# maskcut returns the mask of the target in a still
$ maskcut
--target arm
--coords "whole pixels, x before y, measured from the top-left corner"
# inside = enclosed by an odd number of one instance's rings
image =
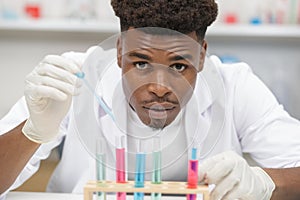
[[[25,92],[25,98],[30,117],[24,122],[17,125],[6,119],[2,125],[4,126],[11,123],[15,128],[0,136],[0,157],[1,161],[0,166],[0,193],[4,192],[12,185],[33,155],[42,143],[47,143],[58,139],[60,124],[69,110],[71,104],[72,96],[75,95],[76,88],[80,86],[77,81],[77,77],[73,74],[80,71],[79,67],[69,60],[59,56],[48,56],[26,77]],[[15,114],[18,116],[22,115],[21,110],[17,109]],[[28,170],[30,174],[34,173],[30,167]],[[24,174],[20,177],[24,180]],[[5,128],[1,132],[6,132]]]
[[[21,130],[25,122],[22,122],[21,124],[12,130],[5,134],[0,136],[0,161],[1,159],[0,166],[0,194],[7,190],[17,177],[26,164],[40,145],[31,141],[24,136]]]
[[[300,187],[300,170],[299,166],[300,150],[300,124],[298,120],[292,118],[279,104],[274,96],[268,88],[250,71],[242,70],[236,85],[235,98],[235,121],[236,127],[239,133],[239,137],[244,152],[249,153],[252,157],[265,171],[272,179],[276,186],[271,199],[299,199],[300,195],[299,189]]]
[[[273,194],[271,200],[279,200],[283,199],[288,200],[298,200],[300,197],[300,189],[299,191],[300,185],[300,178],[299,180],[300,174],[300,167],[295,167],[297,168],[276,169],[264,169],[269,175],[273,180],[276,186],[275,191],[274,189]]]

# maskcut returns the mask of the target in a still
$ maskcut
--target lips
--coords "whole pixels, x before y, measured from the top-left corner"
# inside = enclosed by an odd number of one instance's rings
[[[176,107],[174,104],[168,103],[153,103],[151,104],[146,105],[148,106],[143,106],[144,109],[148,110],[149,117],[155,119],[166,119],[168,115],[168,113],[173,111]]]
[[[177,106],[171,103],[166,102],[164,103],[154,103],[148,104],[142,107],[146,108],[145,109],[157,111],[165,111],[172,110]]]

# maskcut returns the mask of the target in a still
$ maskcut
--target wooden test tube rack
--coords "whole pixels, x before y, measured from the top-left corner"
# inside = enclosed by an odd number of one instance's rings
[[[117,183],[113,181],[106,181],[100,182],[94,181],[90,181],[85,185],[84,190],[84,200],[92,200],[93,198],[93,193],[96,192],[125,192],[130,193],[139,192],[151,194],[150,193],[174,194],[202,194],[203,196],[203,200],[209,200],[209,193],[208,186],[206,185],[198,185],[198,187],[194,189],[191,189],[187,188],[187,183],[185,182],[163,182],[160,184],[153,184],[149,181],[145,181],[145,186],[142,188],[138,188],[134,187],[134,181],[129,181],[125,183]]]

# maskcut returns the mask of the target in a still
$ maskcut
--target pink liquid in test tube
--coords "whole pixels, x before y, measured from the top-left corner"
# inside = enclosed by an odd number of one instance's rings
[[[193,189],[197,188],[198,184],[198,165],[197,154],[197,150],[198,149],[194,148],[192,150],[192,157],[189,161],[188,166],[188,183],[187,181],[188,186],[186,187]],[[187,196],[187,200],[196,200],[197,196],[196,194],[188,194]]]
[[[116,151],[116,172],[117,182],[120,183],[124,183],[126,182],[125,177],[125,148],[117,148]]]
[[[123,138],[121,137],[119,142],[120,142],[118,146],[121,148],[116,148],[116,181],[119,183],[124,183],[126,182],[125,171],[125,154],[124,141],[122,141]],[[124,192],[117,192],[117,200],[126,200],[126,193]]]

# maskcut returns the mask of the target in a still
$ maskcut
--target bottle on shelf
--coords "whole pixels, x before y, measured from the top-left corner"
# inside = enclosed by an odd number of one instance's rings
[[[24,13],[27,18],[34,19],[40,19],[42,16],[42,8],[41,1],[39,0],[26,0],[24,3]]]

